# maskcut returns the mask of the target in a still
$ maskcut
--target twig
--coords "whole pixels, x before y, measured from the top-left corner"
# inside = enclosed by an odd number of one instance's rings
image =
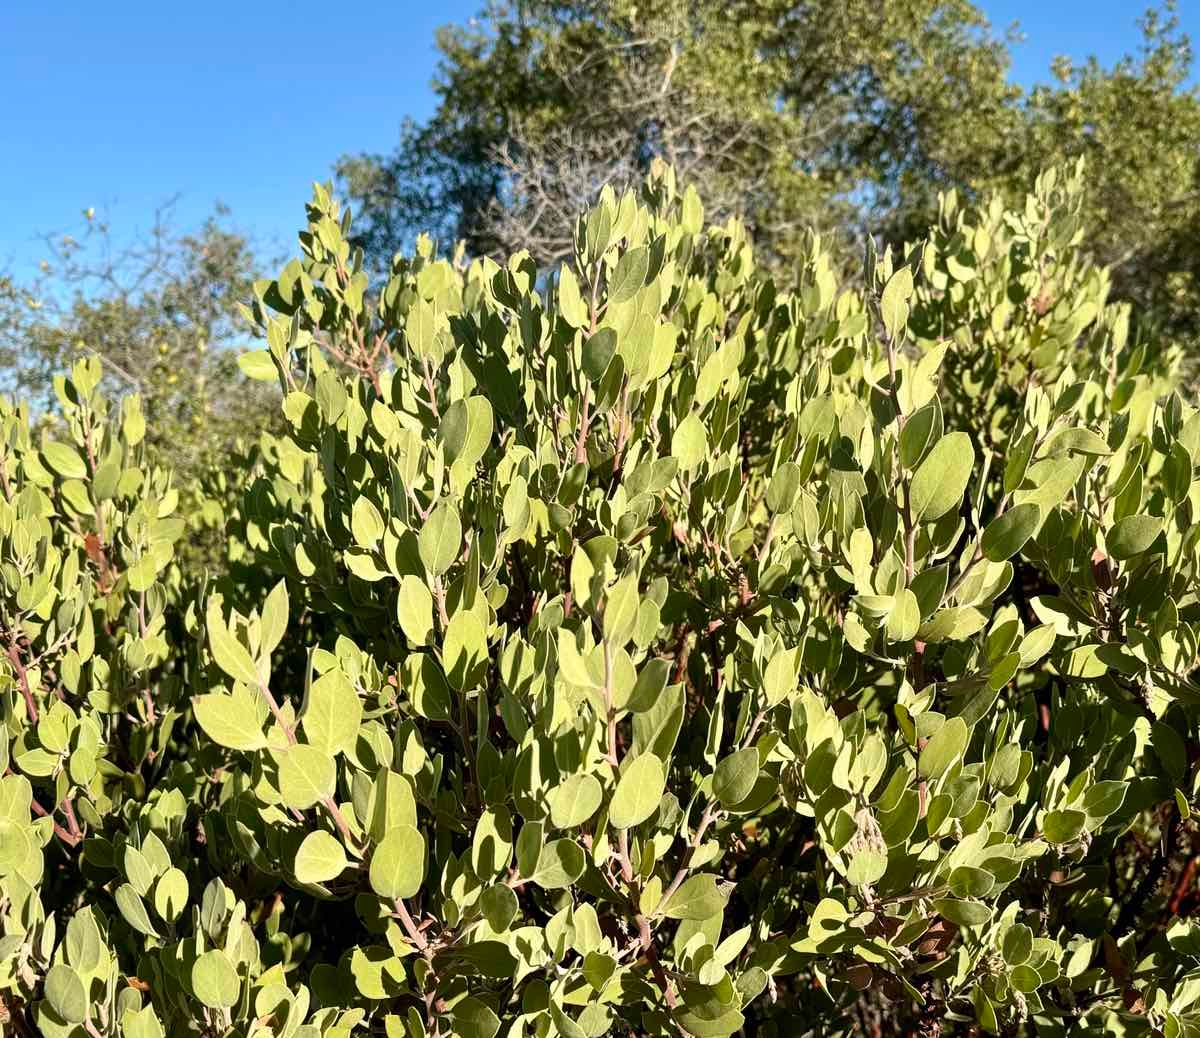
[[[1168,817],[1162,828],[1158,851],[1143,873],[1139,882],[1124,902],[1111,932],[1114,941],[1124,937],[1134,926],[1140,913],[1157,890],[1169,865],[1174,857],[1174,849],[1180,826],[1180,818],[1178,805],[1172,798]]]
[[[403,900],[395,897],[394,904],[396,914],[410,939],[427,958],[431,957],[428,941],[421,929],[416,925]]]
[[[717,808],[715,801],[709,801],[702,816],[698,827],[684,854],[682,862],[670,884],[664,892],[654,915],[657,916],[668,904],[670,899],[683,883],[688,873],[691,860],[702,841],[705,834],[715,817]]]
[[[60,841],[72,848],[78,845],[82,836],[74,835],[57,822],[53,821],[53,831]],[[35,799],[31,803],[31,810],[40,817],[53,817],[50,813]]]
[[[19,650],[17,646],[15,631],[10,636],[10,640],[7,655],[16,672],[29,717],[30,723],[36,724],[39,718],[39,713],[29,684],[27,672],[21,659]]]
[[[607,760],[614,769],[619,767],[620,762],[617,753],[616,726],[616,712],[613,699],[612,686],[612,650],[606,639],[603,643],[604,685],[602,692],[605,711],[605,720],[607,728]]]

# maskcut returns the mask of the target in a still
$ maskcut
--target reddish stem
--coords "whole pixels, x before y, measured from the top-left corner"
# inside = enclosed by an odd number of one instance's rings
[[[30,722],[36,724],[39,718],[39,713],[29,683],[26,669],[21,659],[14,634],[11,638],[7,654],[16,672],[29,716]]]

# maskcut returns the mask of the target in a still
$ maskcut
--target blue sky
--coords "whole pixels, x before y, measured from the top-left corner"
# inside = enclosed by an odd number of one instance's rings
[[[6,99],[0,126],[0,269],[29,270],[41,255],[38,234],[77,225],[81,209],[96,205],[126,234],[147,223],[156,204],[178,193],[177,218],[185,226],[202,219],[219,199],[232,208],[234,221],[274,251],[290,248],[312,180],[327,177],[333,159],[349,150],[390,150],[403,115],[424,116],[434,104],[429,83],[435,68],[434,30],[442,23],[467,19],[478,7],[476,0],[413,3],[406,0],[360,0],[339,6],[305,0],[272,3],[220,0],[190,4],[143,0],[0,0],[0,96]],[[1139,0],[978,0],[998,28],[1019,20],[1029,40],[1017,49],[1013,77],[1026,84],[1042,78],[1055,53],[1096,54],[1107,61],[1136,46]],[[1181,0],[1178,11],[1186,29],[1200,39],[1200,0]]]

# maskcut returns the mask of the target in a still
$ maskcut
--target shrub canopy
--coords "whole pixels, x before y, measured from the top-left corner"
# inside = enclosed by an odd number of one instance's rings
[[[18,1035],[577,1036],[989,1032],[1187,1035],[1200,1026],[1200,928],[1187,919],[1196,783],[1200,413],[1176,391],[1176,355],[1130,337],[1129,307],[1109,302],[1109,274],[1087,259],[1080,168],[1045,172],[1020,206],[941,199],[937,226],[911,248],[868,254],[856,282],[840,285],[824,242],[810,234],[794,277],[764,273],[740,223],[706,226],[699,196],[658,163],[639,192],[606,192],[576,223],[573,261],[542,271],[522,252],[503,263],[439,256],[425,238],[373,287],[328,188],[316,187],[298,257],[256,290],[249,312],[266,345],[241,359],[244,372],[282,386],[286,435],[267,433],[206,484],[227,516],[223,569],[208,573],[180,550],[212,511],[183,510],[174,476],[150,463],[138,397],[106,401],[94,360],[57,382],[63,420],[34,423],[24,405],[0,408],[0,766],[0,1006]]]

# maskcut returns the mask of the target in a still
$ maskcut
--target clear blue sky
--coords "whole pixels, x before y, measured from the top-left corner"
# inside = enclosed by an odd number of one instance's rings
[[[73,226],[85,206],[98,206],[125,232],[145,225],[156,204],[179,192],[178,217],[185,226],[200,220],[218,199],[232,207],[234,221],[272,249],[290,249],[313,179],[325,178],[338,154],[355,150],[389,150],[403,115],[424,116],[433,104],[430,82],[435,66],[434,31],[439,24],[467,19],[478,7],[476,0],[360,0],[334,5],[307,0],[186,3],[137,0],[0,0],[0,96],[6,100],[0,123],[0,268],[28,269],[41,255],[37,234]],[[978,0],[998,29],[1018,20],[1029,40],[1017,49],[1013,77],[1024,84],[1043,78],[1056,53],[1096,54],[1107,61],[1136,46],[1140,0]],[[1200,39],[1200,0],[1180,0],[1179,15],[1192,36]]]

